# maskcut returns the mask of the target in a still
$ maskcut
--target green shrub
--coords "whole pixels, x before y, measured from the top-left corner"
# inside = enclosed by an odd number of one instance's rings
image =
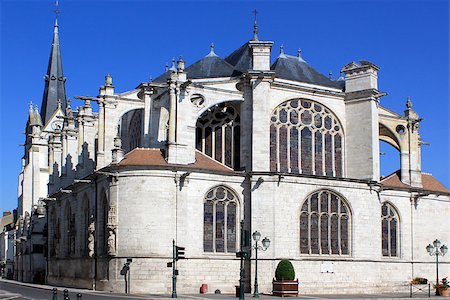
[[[294,280],[295,278],[295,272],[294,268],[292,264],[289,260],[281,260],[278,264],[275,273],[275,277],[277,281],[284,280]]]

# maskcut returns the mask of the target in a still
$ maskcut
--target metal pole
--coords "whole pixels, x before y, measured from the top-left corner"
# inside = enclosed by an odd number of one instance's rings
[[[52,295],[52,300],[57,300],[57,288],[53,288],[52,292],[53,296]]]
[[[82,295],[83,294],[79,293],[77,295],[77,300],[81,300],[82,299]]]
[[[245,221],[241,220],[240,225],[240,233],[241,237],[240,250],[241,254],[240,261],[240,272],[239,289],[240,287],[239,294],[239,300],[244,300],[245,298],[244,291],[245,287],[244,282],[245,273],[244,266],[244,256],[243,252],[244,236],[244,222]]]
[[[254,298],[259,298],[258,283],[258,245],[256,240],[255,242],[255,276],[254,293]]]
[[[175,240],[173,240],[173,256],[172,267],[173,271],[172,278],[172,298],[177,298],[176,285],[176,278],[177,280],[176,273],[176,265],[175,267],[176,259],[175,261],[176,251]]]
[[[127,282],[129,283],[127,285],[128,289],[128,294],[132,293],[131,292],[131,272],[130,265],[129,263],[128,268],[127,274],[128,278]]]
[[[435,248],[436,256],[436,287],[439,283],[439,274],[438,276],[439,272],[438,266],[439,262],[438,260],[439,254],[439,250],[436,246]],[[439,295],[439,291],[437,287],[436,288],[435,295]]]

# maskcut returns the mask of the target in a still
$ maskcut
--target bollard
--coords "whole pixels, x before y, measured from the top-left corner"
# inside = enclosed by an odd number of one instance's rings
[[[68,290],[66,289],[63,291],[64,295],[64,300],[70,300]]]
[[[52,300],[57,300],[57,288],[53,288],[52,291],[53,297],[52,295]]]
[[[79,293],[77,295],[77,300],[81,300],[82,299],[82,295],[83,294]]]

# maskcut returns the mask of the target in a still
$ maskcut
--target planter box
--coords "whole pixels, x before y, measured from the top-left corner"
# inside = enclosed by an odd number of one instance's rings
[[[273,290],[272,292],[274,296],[279,296],[283,297],[286,296],[298,296],[298,279],[295,281],[287,280],[277,281],[273,280]]]
[[[450,288],[444,289],[440,288],[438,289],[440,296],[449,297],[450,295]]]

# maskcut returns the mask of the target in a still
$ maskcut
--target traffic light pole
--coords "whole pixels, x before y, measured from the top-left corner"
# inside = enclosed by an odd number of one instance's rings
[[[241,238],[240,247],[240,254],[241,252],[240,259],[240,271],[239,290],[239,300],[244,300],[245,298],[244,293],[245,285],[244,280],[245,276],[244,261],[244,254],[243,250],[244,238],[244,222],[245,221],[241,220],[240,225],[240,234]]]
[[[173,253],[172,268],[173,272],[172,277],[172,298],[177,298],[176,285],[177,278],[176,273],[176,247],[174,239],[173,241]]]

